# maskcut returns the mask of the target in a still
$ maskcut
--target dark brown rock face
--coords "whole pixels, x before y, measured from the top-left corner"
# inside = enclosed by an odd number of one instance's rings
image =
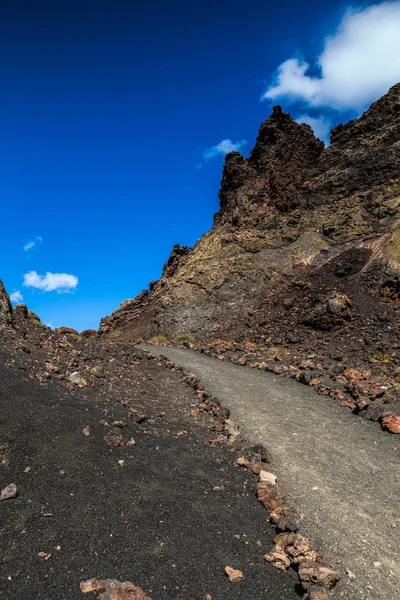
[[[249,331],[262,333],[265,323],[288,321],[291,325],[326,330],[345,325],[361,315],[379,314],[397,323],[397,310],[400,299],[400,85],[398,84],[358,119],[332,129],[330,146],[325,149],[308,125],[298,124],[278,107],[262,125],[254,149],[246,160],[238,151],[227,155],[219,194],[221,210],[215,215],[213,228],[190,249],[176,245],[164,268],[161,280],[151,283],[150,290],[125,303],[101,323],[100,334],[118,330],[129,333],[132,338],[161,334],[169,337],[189,333],[199,338],[243,339]]]
[[[10,299],[8,294],[1,280],[0,281],[0,325],[10,325],[12,322],[12,309]]]

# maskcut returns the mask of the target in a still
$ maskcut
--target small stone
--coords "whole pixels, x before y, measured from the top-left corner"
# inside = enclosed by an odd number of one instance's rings
[[[293,544],[289,545],[286,549],[287,554],[291,557],[291,561],[295,564],[299,564],[305,560],[315,563],[322,563],[322,558],[317,551],[312,548],[310,542],[307,538],[301,536],[297,536]]]
[[[129,414],[129,418],[133,419],[134,422],[138,424],[140,424],[146,420],[147,416],[144,414],[140,413],[136,411],[131,411]]]
[[[354,573],[349,569],[346,569],[346,573],[349,579],[356,579],[356,577]]]
[[[105,375],[105,370],[103,365],[97,365],[90,369],[90,371],[91,375],[98,378],[103,378]]]
[[[273,541],[275,545],[280,547],[281,549],[285,551],[287,546],[292,545],[293,545],[298,538],[299,538],[298,534],[289,532],[291,533],[282,533],[277,535],[273,540]]]
[[[239,457],[236,462],[236,466],[241,467],[246,467],[249,465],[249,461],[244,457]]]
[[[322,586],[320,587],[331,589],[340,579],[340,572],[312,561],[304,560],[299,564],[299,577],[303,584],[307,585],[314,584]]]
[[[263,483],[272,485],[276,484],[277,478],[275,475],[269,472],[262,470],[261,469],[259,476],[260,481]]]
[[[257,495],[258,499],[267,509],[271,513],[275,511],[279,507],[284,505],[284,493],[281,487],[277,485],[267,485],[263,483],[258,483],[257,488]]]
[[[280,546],[275,546],[274,550],[268,554],[264,555],[264,559],[272,564],[276,568],[280,570],[285,571],[290,567],[291,562],[289,558]]]
[[[225,422],[226,431],[227,431],[230,436],[238,436],[240,435],[240,431],[238,427],[231,419],[227,419]]]
[[[87,384],[86,380],[78,373],[80,372],[74,372],[68,376],[68,380],[72,385],[76,385],[80,388],[84,388]]]
[[[88,437],[90,434],[90,427],[88,424],[87,426],[83,428],[82,432],[84,436]]]
[[[382,428],[394,434],[400,434],[400,416],[397,415],[391,412],[384,412],[382,415]]]
[[[18,496],[18,488],[16,484],[12,483],[1,490],[0,497],[0,501],[15,498]]]
[[[239,570],[234,569],[228,566],[225,568],[225,572],[229,578],[230,582],[236,582],[241,581],[244,577],[243,572]]]

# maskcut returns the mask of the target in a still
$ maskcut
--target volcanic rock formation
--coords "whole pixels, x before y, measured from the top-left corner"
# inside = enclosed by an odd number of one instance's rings
[[[394,333],[398,331],[397,309],[400,284],[400,84],[397,84],[358,119],[332,129],[329,148],[316,138],[310,126],[297,123],[278,106],[262,125],[254,149],[246,160],[238,151],[227,155],[219,194],[220,210],[215,216],[213,227],[191,248],[175,246],[160,279],[133,300],[127,300],[111,315],[101,321],[100,333],[120,330],[133,339],[160,334],[170,337],[190,333],[200,339],[222,338],[243,339],[249,332],[262,337],[267,324],[287,322],[291,329],[299,328],[329,330],[342,326],[356,318],[378,318],[392,321]]]
[[[12,308],[9,296],[1,280],[0,281],[0,325],[7,325],[11,324],[12,320]]]

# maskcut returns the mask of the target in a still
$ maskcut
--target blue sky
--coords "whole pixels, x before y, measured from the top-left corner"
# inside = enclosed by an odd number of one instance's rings
[[[0,274],[10,294],[19,292],[29,307],[51,326],[67,325],[80,329],[98,326],[99,319],[157,279],[174,243],[192,245],[211,226],[213,214],[219,209],[217,196],[225,152],[240,146],[245,155],[251,150],[260,125],[276,103],[310,123],[325,139],[330,126],[355,116],[400,79],[400,2],[287,1],[280,3],[265,0],[153,1],[139,3],[127,1],[2,1],[0,9],[0,131],[1,232],[0,241]]]

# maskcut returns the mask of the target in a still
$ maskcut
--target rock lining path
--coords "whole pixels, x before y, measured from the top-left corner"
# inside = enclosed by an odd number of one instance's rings
[[[309,388],[267,372],[249,369],[221,361],[190,351],[168,347],[142,346],[141,348],[166,357],[194,373],[211,393],[230,409],[232,417],[240,426],[245,438],[252,443],[264,443],[272,454],[273,469],[286,490],[290,504],[303,516],[303,532],[309,535],[330,562],[342,570],[343,580],[338,589],[341,596],[349,600],[394,600],[400,597],[400,473],[399,462],[400,438],[380,430],[376,424],[354,416],[330,398],[321,396]]]

